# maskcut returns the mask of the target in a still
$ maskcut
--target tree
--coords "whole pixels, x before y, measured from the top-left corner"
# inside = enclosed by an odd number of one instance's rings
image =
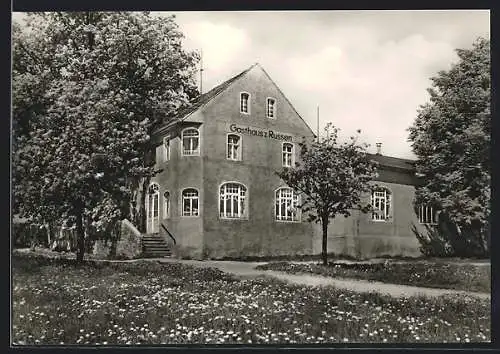
[[[431,78],[432,86],[428,91],[430,95],[430,101],[420,107],[416,118],[409,130],[409,140],[418,159],[416,165],[417,172],[423,176],[421,184],[416,191],[416,204],[432,205],[441,210],[444,219],[448,219],[456,225],[457,236],[447,235],[463,241],[461,247],[455,246],[455,255],[486,254],[489,246],[490,190],[491,183],[490,170],[490,141],[491,127],[490,104],[490,41],[479,37],[474,43],[471,49],[457,49],[459,61],[448,71],[440,71],[436,76]]]
[[[363,194],[371,191],[373,187],[369,182],[376,177],[376,162],[371,160],[366,153],[367,144],[358,144],[358,137],[351,137],[350,142],[338,143],[338,130],[330,122],[325,128],[326,136],[322,139],[311,143],[305,142],[301,143],[300,160],[295,167],[285,168],[277,173],[279,177],[293,189],[301,195],[302,201],[300,208],[308,214],[309,221],[322,222],[322,256],[323,264],[327,265],[327,241],[328,225],[337,215],[350,216],[353,209],[358,209],[365,213],[371,210],[371,205],[362,202]]]
[[[85,228],[91,226],[102,230],[130,213],[140,221],[145,209],[136,203],[142,185],[155,174],[150,135],[158,126],[172,118],[178,110],[189,105],[190,100],[198,95],[194,79],[198,55],[182,50],[180,33],[173,17],[158,18],[145,13],[77,12],[73,13],[38,13],[30,15],[25,29],[18,27],[13,31],[13,113],[15,139],[14,164],[14,196],[16,208],[25,216],[41,222],[53,221],[67,218],[75,223],[78,241],[77,261],[82,261],[85,247]]]

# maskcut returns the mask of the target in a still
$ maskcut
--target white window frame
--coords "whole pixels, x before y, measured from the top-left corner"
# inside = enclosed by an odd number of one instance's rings
[[[162,198],[163,196],[163,219],[167,219],[170,218],[171,214],[171,195],[169,191],[167,190],[163,192]],[[167,193],[168,197],[166,198],[165,196]]]
[[[181,194],[181,215],[184,217],[196,217],[200,216],[200,195],[198,189],[190,187],[182,189]],[[198,207],[196,213],[196,214],[192,212],[193,206],[193,200],[197,200]],[[186,202],[189,202],[190,206],[190,211],[189,213],[185,213],[185,207],[184,207]],[[186,191],[196,191],[196,196],[191,195],[187,196],[184,195]]]
[[[276,119],[277,107],[277,100],[273,97],[267,97],[266,100],[266,117],[270,119]],[[270,106],[269,102],[272,100],[273,102],[272,108],[273,115],[271,116],[269,115],[270,111]]]
[[[201,143],[201,136],[200,132],[198,128],[190,127],[183,129],[181,133],[181,144],[182,156],[198,156],[200,155]],[[186,132],[189,130],[194,130],[197,132],[198,144],[196,150],[192,150],[192,139],[196,138],[196,136],[192,136],[190,140],[190,150],[185,150],[184,144],[184,140]],[[186,151],[188,151],[191,153],[186,153]]]
[[[371,204],[374,210],[373,210],[371,219],[375,222],[389,222],[392,216],[392,209],[393,211],[392,202],[392,193],[389,189],[385,188],[380,188],[372,191],[371,196]],[[384,210],[381,210],[379,206],[382,200],[384,203]]]
[[[219,218],[226,220],[248,220],[249,216],[248,205],[249,205],[248,201],[249,197],[248,187],[244,184],[240,182],[234,181],[226,181],[219,185],[219,209]],[[238,214],[234,214],[228,213],[228,210],[226,210],[226,203],[223,203],[223,208],[221,208],[221,204],[222,198],[231,198],[231,209],[234,210],[234,202],[236,201],[237,205],[239,205]],[[234,187],[235,184],[238,189],[236,192],[227,190],[230,187]],[[241,210],[243,205],[243,213]],[[236,197],[236,200],[233,198]]]
[[[241,135],[240,134],[232,133],[228,133],[226,136],[226,159],[228,160],[237,161],[241,161],[242,159],[242,145],[243,139]],[[232,155],[230,157],[230,150],[233,145],[234,147],[234,143],[230,146],[229,140],[230,136],[235,136],[239,138],[238,145],[239,149],[237,150],[237,154],[236,158],[233,158]]]
[[[170,160],[170,155],[171,151],[170,146],[171,139],[170,135],[168,135],[163,138],[163,161],[165,162]]]
[[[240,113],[249,115],[251,111],[250,104],[251,100],[251,96],[250,93],[244,91],[239,93],[239,107]],[[244,111],[242,110],[243,106],[243,95],[247,95],[246,107],[246,111]]]
[[[292,188],[288,187],[278,187],[274,192],[274,206],[275,221],[280,222],[285,222],[300,223],[301,221],[300,197]],[[283,191],[291,194],[289,195],[283,195]],[[283,204],[285,204],[285,209],[282,209]],[[284,216],[282,211],[285,211]]]
[[[295,163],[295,144],[288,142],[283,142],[282,145],[282,154],[281,152],[282,166],[285,167],[293,167]],[[292,152],[285,151],[285,146],[289,146],[290,144],[292,148],[291,151]],[[285,162],[289,160],[284,158],[286,157],[284,156],[289,156],[290,158],[290,165],[286,164]]]
[[[432,206],[426,205],[419,205],[417,209],[417,214],[418,220],[421,225],[437,225],[437,212]]]
[[[146,193],[145,207],[146,209],[146,220],[147,226],[146,226],[149,231],[150,227],[155,234],[159,230],[154,230],[153,225],[154,227],[153,221],[157,219],[157,225],[159,229],[160,217],[160,202],[161,196],[160,191],[160,187],[159,183],[155,182],[151,182],[148,187]],[[157,196],[157,204],[156,217],[154,211],[154,205],[151,207],[150,202],[151,196]],[[153,211],[149,210],[153,207]]]

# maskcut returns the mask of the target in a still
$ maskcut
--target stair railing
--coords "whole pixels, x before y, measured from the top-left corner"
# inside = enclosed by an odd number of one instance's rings
[[[161,225],[162,227],[173,241],[174,245],[176,245],[176,240],[175,238],[171,233],[165,226],[162,222]]]

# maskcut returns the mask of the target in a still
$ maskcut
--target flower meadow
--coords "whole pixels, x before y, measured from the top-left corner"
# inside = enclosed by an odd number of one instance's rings
[[[287,272],[291,274],[308,273],[331,277],[350,278],[385,282],[390,283],[416,286],[462,290],[468,291],[491,292],[491,267],[473,265],[465,263],[461,264],[430,262],[415,261],[413,262],[389,262],[369,264],[350,263],[339,263],[331,262],[327,266],[317,263],[307,263],[273,262],[255,267],[261,270],[271,270]]]
[[[313,287],[292,285],[265,277],[250,279],[237,279],[218,270],[195,268],[184,264],[144,262],[124,263],[93,263],[77,266],[70,260],[57,260],[28,256],[12,256],[13,284],[12,342],[16,345],[72,345],[203,344],[296,344],[319,343],[413,343],[490,342],[490,302],[470,297],[445,296],[437,298],[414,297],[408,298],[394,298],[373,293],[355,293],[328,287]]]

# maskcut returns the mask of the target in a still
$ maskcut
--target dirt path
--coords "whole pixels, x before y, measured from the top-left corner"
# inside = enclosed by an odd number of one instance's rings
[[[260,276],[269,276],[295,284],[311,286],[332,286],[343,289],[359,292],[376,292],[389,295],[394,297],[425,296],[439,296],[447,294],[454,295],[467,295],[487,299],[491,298],[489,293],[470,292],[450,289],[429,288],[385,283],[381,282],[352,279],[344,279],[325,277],[320,275],[300,274],[290,274],[283,272],[268,270],[258,270],[254,268],[258,265],[268,263],[266,262],[243,262],[221,261],[201,261],[191,260],[161,259],[159,258],[155,261],[164,262],[179,262],[199,267],[208,267],[213,268],[245,278],[250,278]]]

